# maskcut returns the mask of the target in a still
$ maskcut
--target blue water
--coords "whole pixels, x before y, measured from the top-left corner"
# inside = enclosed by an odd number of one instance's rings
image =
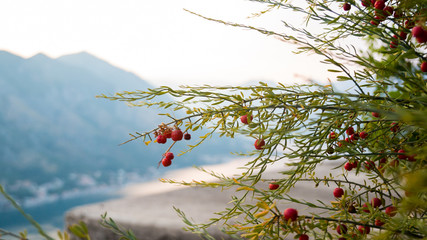
[[[111,193],[105,193],[101,194],[86,194],[78,197],[67,199],[62,199],[55,202],[43,204],[36,207],[24,208],[25,212],[33,217],[40,225],[47,225],[59,229],[64,229],[64,217],[66,212],[72,208],[80,205],[94,203],[116,198],[120,197],[119,195]],[[22,215],[16,210],[9,210],[7,211],[0,212],[0,228],[15,232],[26,230],[31,233],[36,231]]]

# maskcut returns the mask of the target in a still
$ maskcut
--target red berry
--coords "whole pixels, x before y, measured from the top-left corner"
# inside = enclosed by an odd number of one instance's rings
[[[422,72],[427,72],[427,61],[426,63],[425,61],[421,63],[420,68]]]
[[[274,183],[270,183],[269,185],[269,189],[272,190],[277,190],[275,189],[279,188],[279,184]]]
[[[407,160],[411,162],[415,162],[416,161],[415,156],[416,158],[416,154],[412,154],[414,155],[407,156]]]
[[[385,213],[391,217],[395,216],[397,213],[397,208],[394,206],[390,206],[385,209]]]
[[[403,149],[401,149],[397,152],[399,153],[398,158],[401,159],[406,159],[407,157],[405,153],[405,150]]]
[[[341,188],[335,188],[333,192],[334,197],[337,198],[341,198],[344,194],[344,190]]]
[[[352,169],[353,168],[351,163],[347,162],[344,166],[344,167],[347,171],[351,171]]]
[[[368,135],[369,134],[365,131],[361,131],[363,132],[360,132],[359,136],[361,137],[359,138],[365,139]]]
[[[414,22],[411,20],[406,20],[404,23],[405,28],[408,29],[412,29],[414,26]]]
[[[376,112],[372,112],[372,116],[376,118],[379,118],[380,116],[380,114]]]
[[[352,168],[357,168],[358,164],[358,161],[356,160],[352,162],[351,165]]]
[[[159,135],[158,137],[157,135],[156,141],[160,144],[165,144],[167,140],[167,138],[163,135]]]
[[[381,206],[382,202],[381,199],[377,198],[373,198],[371,201],[371,203],[372,207],[376,208],[380,206]]]
[[[425,31],[424,34],[420,37],[416,37],[417,42],[421,44],[427,42],[427,34]]]
[[[385,8],[385,1],[383,0],[377,0],[374,5],[374,6],[376,9],[380,9],[381,10]]]
[[[399,160],[397,159],[394,160],[389,163],[389,165],[392,167],[397,167],[399,164]]]
[[[305,234],[301,234],[299,238],[299,240],[309,240],[309,236]]]
[[[361,0],[362,7],[363,6],[367,7],[371,6],[371,1],[369,0]]]
[[[330,140],[331,139],[335,139],[337,136],[338,135],[334,132],[331,132],[329,135]]]
[[[386,19],[386,15],[385,15],[383,10],[376,10],[375,13],[376,14],[374,18],[375,19],[379,21],[380,22],[385,20]]]
[[[359,134],[357,133],[353,134],[351,134],[350,139],[352,141],[357,141],[359,138]]]
[[[400,128],[399,125],[395,122],[394,122],[392,123],[391,124],[391,128],[389,129],[393,132],[397,132]]]
[[[391,41],[389,47],[393,49],[397,47],[398,45],[399,44],[393,41]]]
[[[255,148],[258,150],[264,149],[263,148],[265,144],[265,143],[264,139],[257,139],[254,144]]]
[[[163,135],[167,138],[171,138],[171,131],[167,131],[169,132],[165,132]]]
[[[350,138],[345,138],[345,142],[349,143],[353,143],[352,142]]]
[[[347,134],[350,135],[354,134],[354,128],[353,127],[349,127],[346,131]]]
[[[183,136],[185,140],[190,140],[191,138],[191,134],[187,133],[185,133],[184,136]]]
[[[394,8],[391,6],[387,6],[383,9],[384,11],[384,13],[388,16],[392,15],[394,11]]]
[[[385,224],[384,222],[379,219],[376,219],[375,222],[375,226],[381,226]]]
[[[170,159],[170,160],[174,159],[174,154],[172,152],[168,152],[165,154],[165,158]]]
[[[248,115],[244,115],[240,117],[241,122],[245,124],[246,124],[250,123],[248,121]],[[251,114],[250,121],[254,120],[253,119],[253,116]]]
[[[290,220],[295,221],[297,219],[298,215],[298,211],[296,209],[292,208],[288,208],[284,210],[284,217],[286,221]]]
[[[379,21],[373,20],[371,20],[370,23],[375,26],[379,25]]]
[[[415,26],[414,28],[413,26],[412,33],[411,31],[413,37],[414,37],[418,38],[423,36],[425,33],[424,29],[422,28],[424,27],[419,26]]]
[[[178,141],[182,140],[183,136],[183,134],[181,130],[179,129],[175,129],[177,130],[172,131],[171,137],[173,141]]]
[[[338,141],[337,143],[338,147],[342,147],[343,144],[342,141]]]
[[[399,34],[399,36],[401,40],[405,40],[407,37],[407,33],[403,31],[402,30]]]
[[[370,170],[375,168],[375,164],[371,161],[365,161],[365,169]]]
[[[369,234],[370,232],[370,227],[368,226],[359,226],[358,229],[361,234]]]
[[[341,188],[335,188],[333,192],[334,197],[337,198],[342,198],[340,197],[344,195],[344,190]]]
[[[357,212],[355,207],[352,205],[350,205],[347,210],[349,213],[356,213]]]
[[[349,3],[345,2],[343,6],[344,11],[349,11],[351,9],[351,5]]]
[[[162,161],[163,166],[166,167],[170,166],[172,162],[171,159],[165,158],[163,158]]]
[[[362,206],[362,211],[368,213],[370,213],[370,210],[367,203],[364,203]]]
[[[393,34],[393,38],[397,40],[400,38],[395,34]]]
[[[336,229],[337,233],[341,235],[342,234],[346,234],[347,232],[347,226],[345,224],[342,224],[338,225]]]

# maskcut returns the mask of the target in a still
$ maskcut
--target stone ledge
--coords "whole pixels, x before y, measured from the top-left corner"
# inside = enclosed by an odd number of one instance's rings
[[[80,222],[81,221],[85,222],[90,230],[91,239],[118,239],[116,235],[99,225],[100,216],[107,211],[109,217],[113,218],[117,223],[124,227],[133,231],[139,240],[162,240],[169,239],[173,240],[186,239],[201,239],[198,235],[187,232],[182,229],[185,225],[174,210],[173,206],[181,209],[190,218],[199,223],[206,222],[212,217],[214,212],[223,210],[231,199],[231,195],[218,189],[191,187],[152,195],[120,199],[78,207],[71,210],[66,214],[66,226]],[[208,231],[218,239],[232,239],[224,234],[218,228],[212,227]]]

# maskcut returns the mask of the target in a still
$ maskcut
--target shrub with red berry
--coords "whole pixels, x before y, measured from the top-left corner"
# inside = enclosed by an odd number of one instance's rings
[[[180,184],[234,189],[247,192],[233,198],[232,207],[220,213],[208,223],[194,223],[188,220],[182,212],[178,211],[190,230],[200,233],[213,224],[223,222],[224,231],[248,239],[284,239],[288,237],[326,239],[361,239],[366,238],[393,239],[426,238],[426,217],[427,183],[427,83],[426,77],[427,59],[426,8],[423,0],[399,1],[367,0],[353,1],[309,0],[305,9],[282,1],[258,1],[273,10],[298,12],[309,21],[316,21],[327,26],[324,30],[309,31],[284,22],[285,31],[279,32],[259,27],[222,21],[199,15],[205,19],[241,28],[254,30],[299,46],[299,53],[314,53],[322,57],[327,69],[336,75],[330,85],[311,82],[307,85],[266,84],[262,82],[252,86],[220,87],[209,86],[172,88],[164,87],[103,97],[131,102],[141,101],[150,106],[155,105],[176,111],[185,110],[185,116],[143,133],[134,133],[129,141],[140,139],[149,144],[153,139],[168,146],[160,163],[168,167],[172,161],[168,154],[178,140],[191,138],[186,134],[205,128],[212,129],[192,145],[188,145],[185,153],[205,142],[216,133],[233,139],[238,135],[247,137],[249,150],[246,155],[252,158],[245,167],[246,172],[234,178],[212,173],[219,180],[214,183],[195,181]],[[329,186],[330,199],[323,201],[319,199],[300,199],[290,195],[299,182],[312,184],[313,190],[324,185]],[[266,173],[274,163],[283,165],[277,179],[270,179]],[[165,94],[183,98],[169,103],[152,101]],[[331,173],[320,176],[318,169],[326,166],[331,167]],[[346,88],[339,92],[334,86]]]

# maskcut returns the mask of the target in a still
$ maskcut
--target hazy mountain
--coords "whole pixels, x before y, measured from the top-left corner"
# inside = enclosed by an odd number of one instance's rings
[[[147,147],[139,140],[119,147],[118,144],[128,139],[128,134],[137,131],[143,132],[157,126],[162,120],[155,109],[131,108],[120,102],[94,98],[101,93],[111,94],[123,90],[145,89],[152,86],[134,74],[120,69],[85,52],[69,55],[53,59],[41,54],[25,59],[4,51],[0,51],[0,167],[0,183],[17,192],[21,186],[30,183],[42,184],[58,179],[65,182],[65,187],[73,185],[76,174],[86,174],[99,177],[96,181],[104,183],[111,181],[108,174],[116,174],[121,168],[126,172],[135,172],[141,175],[148,174],[156,167],[161,155],[166,149],[165,145],[154,144]],[[173,167],[186,166],[198,163],[202,164],[204,159],[219,157],[217,149],[221,148],[221,153],[227,154],[231,151],[238,151],[242,149],[241,144],[231,141],[215,140],[210,144],[197,150],[187,157],[175,160]],[[177,149],[178,151],[185,143],[179,143]],[[214,148],[209,151],[209,145]]]
[[[23,59],[6,52],[0,52],[0,105],[2,112],[0,119],[2,126],[0,133],[1,144],[0,148],[1,176],[2,181],[23,180],[27,178],[38,181],[46,180],[71,169],[75,171],[84,171],[107,167],[111,168],[119,166],[116,159],[125,157],[129,159],[133,155],[128,151],[117,147],[117,143],[126,138],[126,133],[139,128],[136,119],[146,116],[151,119],[140,120],[150,122],[157,117],[155,113],[147,116],[128,108],[122,103],[111,102],[94,97],[101,93],[111,93],[125,89],[121,87],[145,88],[150,86],[134,75],[116,68],[87,54],[80,54],[65,56],[60,59],[52,59],[42,54],[36,55],[28,59]],[[90,66],[80,67],[78,63],[79,59],[83,63],[95,62],[95,72],[90,71]],[[103,68],[106,72],[105,76],[100,74]],[[125,160],[120,165],[127,165]],[[135,145],[131,152],[137,150]],[[113,70],[115,75],[109,75]]]

